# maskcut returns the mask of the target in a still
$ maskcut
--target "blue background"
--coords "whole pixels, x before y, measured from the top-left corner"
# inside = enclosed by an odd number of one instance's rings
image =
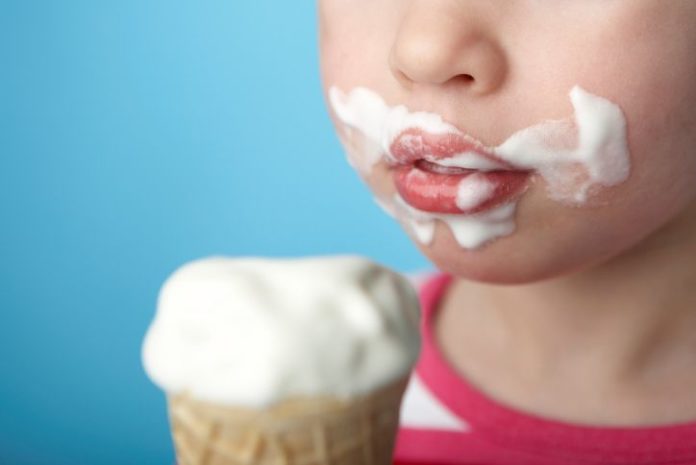
[[[180,263],[211,254],[288,256],[351,252],[363,254],[404,271],[428,266],[398,226],[380,211],[345,161],[324,107],[319,81],[314,2],[204,0],[186,2],[171,0],[56,1],[4,0],[0,17],[0,413],[0,464],[98,465],[103,464],[170,464],[173,458],[163,395],[146,379],[140,364],[140,343],[154,312],[159,285]]]

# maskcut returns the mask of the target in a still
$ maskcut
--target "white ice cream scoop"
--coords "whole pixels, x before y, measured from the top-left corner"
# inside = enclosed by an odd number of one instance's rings
[[[184,265],[166,281],[160,293],[157,313],[143,344],[143,360],[147,375],[169,394],[185,393],[207,402],[261,408],[286,399],[301,396],[332,396],[344,398],[365,394],[408,375],[419,354],[419,306],[416,293],[407,279],[397,273],[363,258],[352,256],[281,259],[211,257]]]

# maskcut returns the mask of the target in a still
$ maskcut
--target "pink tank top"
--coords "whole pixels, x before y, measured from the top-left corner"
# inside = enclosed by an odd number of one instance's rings
[[[440,300],[451,281],[451,276],[433,273],[418,286],[423,311],[421,325],[423,344],[421,355],[413,372],[402,404],[400,425],[395,452],[395,465],[443,465],[447,464],[508,465],[677,465],[696,464],[696,422],[657,427],[595,427],[552,420],[502,405],[474,387],[451,367],[439,350],[433,335],[433,319]]]

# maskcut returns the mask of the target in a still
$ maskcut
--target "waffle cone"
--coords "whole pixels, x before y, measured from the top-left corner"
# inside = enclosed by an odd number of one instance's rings
[[[390,465],[398,426],[400,404],[408,379],[402,379],[368,395],[347,400],[332,398],[299,398],[288,400],[262,410],[216,405],[199,401],[187,395],[175,395],[168,398],[171,426],[179,465]]]

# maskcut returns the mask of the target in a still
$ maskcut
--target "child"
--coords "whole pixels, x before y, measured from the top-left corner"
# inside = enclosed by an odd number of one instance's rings
[[[426,277],[421,287],[424,346],[404,401],[395,457],[398,463],[447,464],[695,464],[696,460],[696,151],[696,1],[680,0],[319,0],[322,76],[332,117],[350,160],[384,209],[396,217],[441,272]]]

